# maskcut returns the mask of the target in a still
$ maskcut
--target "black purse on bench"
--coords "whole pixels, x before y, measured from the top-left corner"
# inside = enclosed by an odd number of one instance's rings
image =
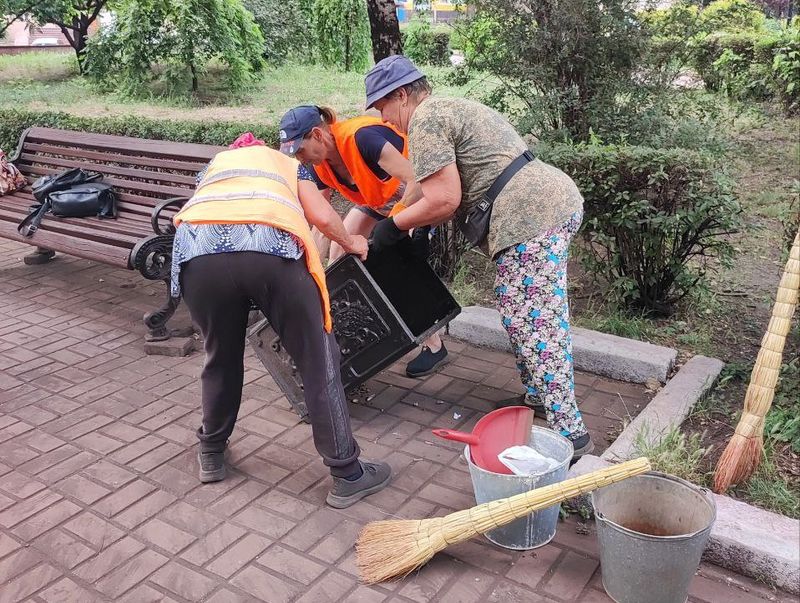
[[[75,218],[88,217],[117,218],[117,199],[110,184],[99,182],[103,175],[76,168],[57,175],[40,178],[33,184],[32,192],[38,203],[30,207],[30,214],[18,225],[18,232],[28,238],[36,232],[45,214],[49,212],[55,217]]]

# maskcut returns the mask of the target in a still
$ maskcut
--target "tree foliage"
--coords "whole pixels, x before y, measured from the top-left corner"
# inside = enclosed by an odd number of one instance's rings
[[[109,87],[121,87],[130,92],[140,92],[150,81],[160,78],[173,92],[189,81],[193,93],[198,90],[200,77],[213,59],[224,65],[228,88],[233,91],[242,89],[263,66],[264,40],[250,13],[246,11],[239,0],[123,0],[118,7],[115,24],[91,40],[88,70],[95,80]]]
[[[108,4],[108,0],[48,0],[34,3],[29,12],[34,22],[40,25],[51,23],[57,25],[76,53],[79,69],[83,73],[85,51],[88,41],[89,29],[98,17],[100,13]]]
[[[504,84],[503,94],[511,94],[526,105],[530,115],[539,122],[534,128],[565,130],[572,138],[585,139],[589,132],[589,108],[599,97],[613,97],[620,85],[629,85],[644,44],[643,30],[635,16],[636,3],[632,0],[609,0],[601,3],[594,0],[573,0],[569,2],[554,0],[475,0],[475,23],[480,26],[477,31],[484,38],[474,40],[469,27],[462,35],[470,46],[468,53],[477,58],[481,66],[502,80]]]
[[[300,0],[243,0],[244,7],[251,12],[264,37],[264,57],[270,64],[279,65],[289,60],[308,61],[313,57],[313,43],[310,7]]]
[[[313,20],[315,33],[316,51],[319,59],[323,65],[340,67],[346,71],[363,71],[368,67],[371,39],[365,0],[315,0],[313,11]]]
[[[728,31],[732,32],[761,30],[764,26],[765,16],[760,7],[748,0],[716,0],[710,4],[700,13],[701,28],[708,33],[719,31]]]
[[[25,18],[37,5],[45,2],[45,0],[0,0],[0,40],[4,37],[5,33],[12,24]]]

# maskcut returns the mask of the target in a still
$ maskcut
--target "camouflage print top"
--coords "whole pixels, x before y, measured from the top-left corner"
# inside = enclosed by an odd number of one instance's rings
[[[418,181],[422,181],[455,161],[461,178],[462,202],[456,214],[456,221],[464,219],[467,211],[477,204],[500,173],[527,148],[525,142],[501,114],[477,102],[462,98],[431,97],[421,102],[412,116],[408,134],[410,158]],[[574,213],[582,210],[583,199],[574,182],[563,172],[537,159],[523,167],[505,187],[494,202],[487,244],[481,247],[493,257],[502,250],[532,238],[566,221]]]

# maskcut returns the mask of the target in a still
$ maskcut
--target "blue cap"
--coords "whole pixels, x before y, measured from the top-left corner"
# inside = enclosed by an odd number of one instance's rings
[[[319,108],[312,105],[302,105],[294,108],[288,111],[281,119],[279,136],[280,142],[280,151],[285,154],[293,156],[299,151],[303,141],[304,136],[323,121]]]
[[[397,89],[425,77],[407,57],[400,55],[391,55],[378,62],[365,76],[366,97],[366,109],[370,109],[375,103]]]

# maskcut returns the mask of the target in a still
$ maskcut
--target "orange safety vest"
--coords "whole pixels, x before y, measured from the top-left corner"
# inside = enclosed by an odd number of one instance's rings
[[[358,190],[354,191],[340,183],[328,162],[324,161],[313,168],[321,181],[327,186],[336,190],[353,203],[377,209],[383,207],[397,191],[401,183],[397,178],[391,177],[383,181],[375,175],[359,152],[355,136],[356,132],[364,127],[378,125],[388,127],[403,139],[402,155],[408,158],[408,149],[407,138],[394,127],[378,118],[369,116],[363,116],[335,122],[330,126],[338,150],[347,169],[354,181]]]
[[[176,227],[183,221],[196,224],[226,224],[249,223],[265,224],[291,233],[302,242],[307,267],[318,287],[322,305],[325,331],[331,332],[332,326],[329,297],[323,267],[299,198],[297,173],[299,163],[275,150],[262,146],[251,146],[221,152],[214,157],[193,196],[174,217]]]

